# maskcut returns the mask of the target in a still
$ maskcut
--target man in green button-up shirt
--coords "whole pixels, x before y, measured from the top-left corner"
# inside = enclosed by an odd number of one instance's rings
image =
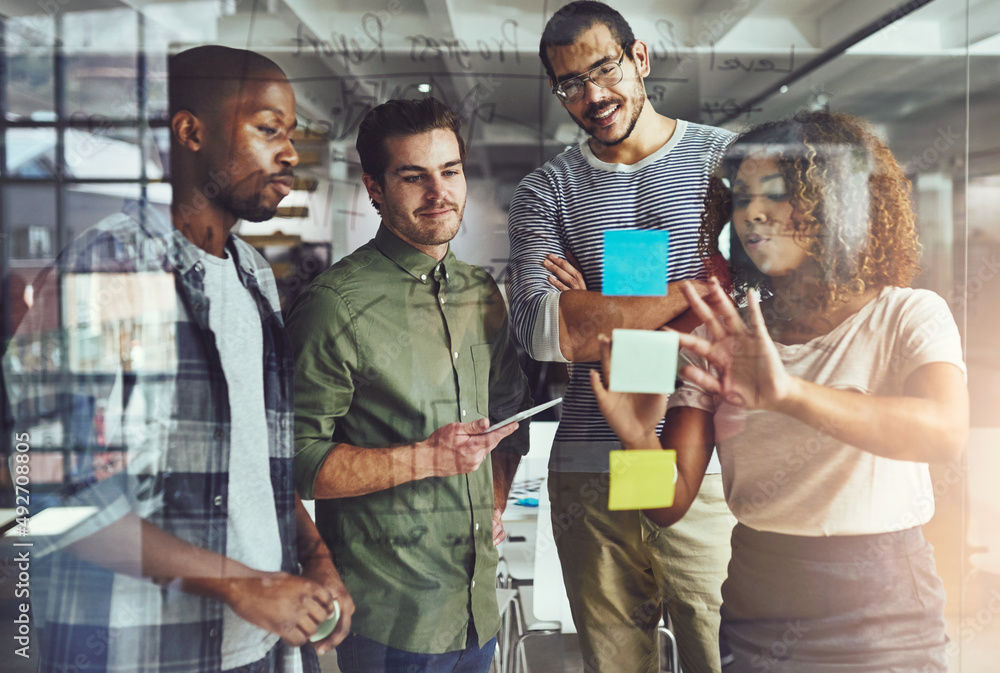
[[[316,522],[356,603],[352,634],[337,651],[343,671],[407,671],[415,662],[421,671],[442,652],[455,659],[440,670],[487,671],[500,621],[495,595],[496,543],[504,536],[499,518],[520,456],[528,450],[527,423],[480,434],[491,424],[532,405],[510,338],[504,301],[489,273],[459,261],[448,248],[460,225],[465,203],[464,150],[457,119],[440,101],[391,101],[372,110],[362,123],[358,141],[366,188],[383,221],[375,238],[322,273],[292,307],[286,324],[295,350],[296,440],[296,482],[303,498],[317,498]]]

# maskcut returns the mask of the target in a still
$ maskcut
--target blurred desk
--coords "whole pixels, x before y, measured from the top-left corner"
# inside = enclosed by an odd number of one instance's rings
[[[505,527],[509,529],[510,526],[516,526],[527,523],[532,524],[537,520],[538,506],[528,506],[518,505],[514,502],[509,502],[502,518]]]
[[[516,582],[526,582],[532,579],[534,572],[534,564],[536,529],[540,510],[543,504],[547,504],[548,494],[541,492],[547,472],[552,443],[558,423],[552,422],[533,421],[530,425],[530,444],[529,453],[522,460],[515,475],[506,509],[502,518],[507,538],[498,548],[501,559],[499,570],[501,585],[509,588]],[[518,504],[533,501],[532,505]],[[549,516],[547,507],[544,515]]]

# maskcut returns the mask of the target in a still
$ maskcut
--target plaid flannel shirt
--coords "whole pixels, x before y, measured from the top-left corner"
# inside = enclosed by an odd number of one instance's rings
[[[240,514],[227,507],[230,419],[226,382],[210,324],[198,250],[162,216],[151,211],[140,225],[135,211],[112,216],[77,238],[60,258],[60,273],[50,273],[49,282],[58,281],[59,302],[54,292],[37,292],[35,297],[63,307],[64,325],[37,301],[4,357],[16,433],[58,417],[70,419],[62,440],[74,464],[85,468],[66,484],[61,506],[94,506],[98,512],[62,535],[32,538],[36,574],[32,586],[32,606],[40,638],[41,671],[184,673],[220,671],[224,604],[111,571],[60,550],[130,514],[137,514],[172,535],[224,556],[229,519]],[[235,257],[238,275],[257,305],[263,337],[264,392],[270,448],[270,474],[276,500],[284,572],[297,573],[293,455],[292,360],[270,267],[249,245],[232,235],[225,248]],[[116,357],[125,365],[112,375],[75,370],[72,362],[87,352],[108,348],[108,325],[95,324],[102,314],[124,319],[160,316],[144,326],[139,342],[118,338]],[[320,670],[313,648],[281,648],[286,672]],[[124,452],[124,468],[109,474],[93,474],[94,457],[115,450]],[[39,362],[62,363],[56,376]],[[103,402],[103,419],[93,422],[100,406]],[[64,318],[73,313],[76,325]]]

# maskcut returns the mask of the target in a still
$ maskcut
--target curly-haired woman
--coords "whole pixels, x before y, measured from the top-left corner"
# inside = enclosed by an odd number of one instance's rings
[[[717,254],[720,232],[731,221],[729,281],[740,311],[718,282],[704,301],[688,287],[685,294],[705,324],[680,340],[691,363],[681,371],[687,382],[670,398],[666,424],[659,438],[654,430],[663,408],[663,397],[609,392],[596,372],[592,381],[603,412],[627,449],[669,448],[677,450],[678,472],[673,507],[645,511],[652,522],[665,527],[681,518],[697,492],[714,445],[718,447],[727,500],[738,521],[732,537],[733,554],[723,592],[723,636],[736,658],[731,670],[823,673],[829,671],[945,671],[944,591],[920,528],[933,514],[933,493],[927,463],[952,459],[964,450],[968,421],[968,400],[959,334],[946,302],[933,292],[908,287],[918,271],[919,248],[909,199],[910,185],[889,150],[864,121],[842,114],[811,113],[757,127],[737,139],[730,147],[709,188],[700,246],[707,260]],[[611,346],[602,343],[607,371]]]

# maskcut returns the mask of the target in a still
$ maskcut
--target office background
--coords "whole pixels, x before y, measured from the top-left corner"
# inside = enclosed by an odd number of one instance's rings
[[[199,44],[217,43],[263,52],[285,68],[297,96],[299,166],[296,188],[271,222],[242,224],[239,230],[271,260],[286,302],[328,264],[370,239],[379,222],[364,193],[353,139],[364,112],[388,98],[436,96],[459,110],[468,144],[469,205],[454,247],[460,257],[485,267],[503,284],[507,253],[506,214],[513,191],[521,177],[583,136],[551,94],[536,51],[543,24],[564,1],[377,0],[0,0],[0,266],[3,282],[1,326],[6,343],[32,300],[34,278],[75,234],[133,200],[164,211],[170,201],[166,91],[166,55]],[[968,457],[962,464],[937,468],[938,514],[928,528],[949,593],[950,635],[955,642],[954,671],[980,671],[1000,654],[1000,510],[989,476],[1000,473],[1000,352],[996,337],[1000,327],[1000,194],[1000,2],[978,0],[611,0],[651,49],[653,70],[645,85],[652,105],[663,114],[738,130],[751,122],[787,116],[801,109],[827,108],[860,114],[876,124],[913,181],[925,272],[916,282],[948,299],[964,337],[971,393],[973,430]],[[34,483],[56,486],[80,467],[72,450],[55,450],[33,455]],[[56,418],[36,432],[53,450],[75,431],[71,419]],[[536,367],[532,373],[536,390],[559,384],[558,368]],[[142,339],[141,315],[120,320],[121,338]],[[68,367],[100,362],[101,354],[84,350],[53,366]]]

